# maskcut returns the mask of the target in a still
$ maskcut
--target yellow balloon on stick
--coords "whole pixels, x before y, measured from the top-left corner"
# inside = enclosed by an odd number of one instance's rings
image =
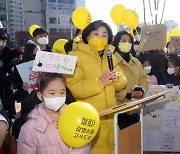
[[[62,111],[58,120],[58,128],[60,135],[62,139],[68,146],[73,147],[81,147],[87,144],[94,138],[98,131],[100,123],[99,115],[95,108],[91,105],[89,103],[83,102],[75,102],[70,104]]]
[[[29,32],[32,37],[33,35],[33,33],[36,28],[39,28],[39,26],[35,24],[31,25],[29,28]]]
[[[68,41],[65,39],[58,39],[53,45],[53,52],[55,53],[66,54],[65,48],[64,47],[65,45]]]
[[[180,29],[179,28],[175,28],[171,30],[171,36],[180,36]]]
[[[117,25],[120,25],[123,21],[122,17],[123,13],[123,12],[126,8],[122,5],[120,4],[115,5],[111,10],[111,13],[110,13],[112,21]]]
[[[138,15],[134,10],[130,9],[126,9],[125,11],[124,9],[123,16],[123,21],[124,23],[127,27],[135,29],[139,24],[139,19]]]
[[[72,21],[74,25],[78,28],[82,30],[90,23],[91,23],[92,19],[91,15],[87,9],[85,8],[80,8],[82,7],[75,9],[72,15]]]

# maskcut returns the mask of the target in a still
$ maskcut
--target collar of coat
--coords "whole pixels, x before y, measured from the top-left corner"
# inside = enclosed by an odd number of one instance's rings
[[[116,57],[118,61],[118,63],[122,63],[128,65],[126,64],[133,65],[135,62],[136,64],[136,58],[132,56],[131,52],[130,55],[130,60],[128,64],[121,56],[118,52],[115,52],[114,54]]]
[[[47,128],[50,123],[54,123],[57,124],[57,121],[56,121],[48,116],[44,108],[44,104],[42,103],[40,104],[36,107],[35,108],[34,110],[29,113],[28,118],[33,119],[34,119],[34,121],[35,125],[33,126],[34,128],[35,129],[40,132],[43,133],[45,132]],[[62,111],[66,106],[66,104],[64,104],[58,112],[62,112]]]

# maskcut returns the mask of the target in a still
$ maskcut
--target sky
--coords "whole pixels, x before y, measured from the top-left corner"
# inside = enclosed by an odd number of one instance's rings
[[[89,11],[92,17],[92,21],[99,20],[99,19],[103,20],[109,24],[110,25],[112,29],[114,34],[117,32],[117,25],[114,24],[111,18],[110,13],[113,6],[117,4],[120,4],[124,6],[128,9],[132,9],[137,12],[140,22],[142,22],[144,21],[143,10],[143,0],[85,0],[85,6]],[[164,13],[163,17],[163,21],[166,20],[173,20],[178,23],[178,27],[180,28],[180,0],[166,0],[166,4]],[[149,5],[149,1],[147,0],[145,0],[146,12],[146,21],[148,21],[150,22],[152,18],[151,18],[150,14]],[[163,6],[164,0],[159,0],[158,22],[159,24],[160,22]],[[152,8],[152,12],[155,13],[154,8],[154,0],[150,0]]]

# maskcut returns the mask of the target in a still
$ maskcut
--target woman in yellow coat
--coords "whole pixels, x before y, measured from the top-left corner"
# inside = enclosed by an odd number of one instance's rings
[[[99,20],[90,24],[83,30],[82,37],[84,43],[79,43],[78,46],[79,51],[73,51],[69,54],[72,55],[77,56],[77,65],[74,74],[66,76],[68,86],[76,99],[82,101],[89,103],[96,108],[98,112],[117,105],[117,102],[115,96],[115,91],[119,91],[126,86],[126,77],[122,73],[122,71],[118,65],[117,67],[117,61],[113,54],[112,57],[114,66],[114,70],[110,71],[108,67],[108,60],[106,54],[106,48],[114,49],[111,45],[107,45],[111,43],[113,37],[111,28],[107,24],[100,20]],[[113,115],[101,117],[100,128],[96,137],[92,140],[91,147],[91,154],[113,154],[114,152],[113,147],[114,149],[113,134]]]
[[[128,81],[126,87],[119,92],[116,93],[117,101],[118,99],[118,104],[124,103],[129,101],[132,99],[139,99],[144,96],[143,95],[144,93],[147,89],[149,84],[149,80],[148,77],[143,68],[140,61],[136,58],[132,56],[134,49],[133,38],[131,34],[126,31],[120,31],[115,35],[114,39],[113,44],[116,48],[114,54],[116,57],[118,61],[118,65],[122,68]],[[138,110],[134,112],[121,114],[118,115],[118,121],[120,129],[123,129],[139,121],[139,117]],[[139,86],[137,87],[135,89],[135,86]]]

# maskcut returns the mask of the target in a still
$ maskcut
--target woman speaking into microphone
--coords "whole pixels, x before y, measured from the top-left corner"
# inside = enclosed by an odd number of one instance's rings
[[[117,105],[116,97],[115,96],[115,92],[120,90],[125,87],[127,81],[120,68],[117,64],[117,60],[115,58],[112,54],[113,66],[114,70],[109,70],[108,61],[106,52],[110,50],[113,52],[114,46],[109,45],[112,41],[113,38],[112,31],[109,25],[100,20],[93,22],[86,27],[83,31],[82,36],[83,43],[78,43],[78,51],[73,51],[69,54],[72,55],[77,56],[77,63],[75,71],[73,75],[66,76],[68,86],[73,94],[76,100],[84,101],[90,104],[96,108],[98,112]],[[95,138],[92,140],[91,149],[91,153],[94,154],[100,153],[107,154],[112,154],[114,150],[113,151],[114,146],[113,135],[113,115],[109,115],[100,118],[101,122],[99,131]]]

